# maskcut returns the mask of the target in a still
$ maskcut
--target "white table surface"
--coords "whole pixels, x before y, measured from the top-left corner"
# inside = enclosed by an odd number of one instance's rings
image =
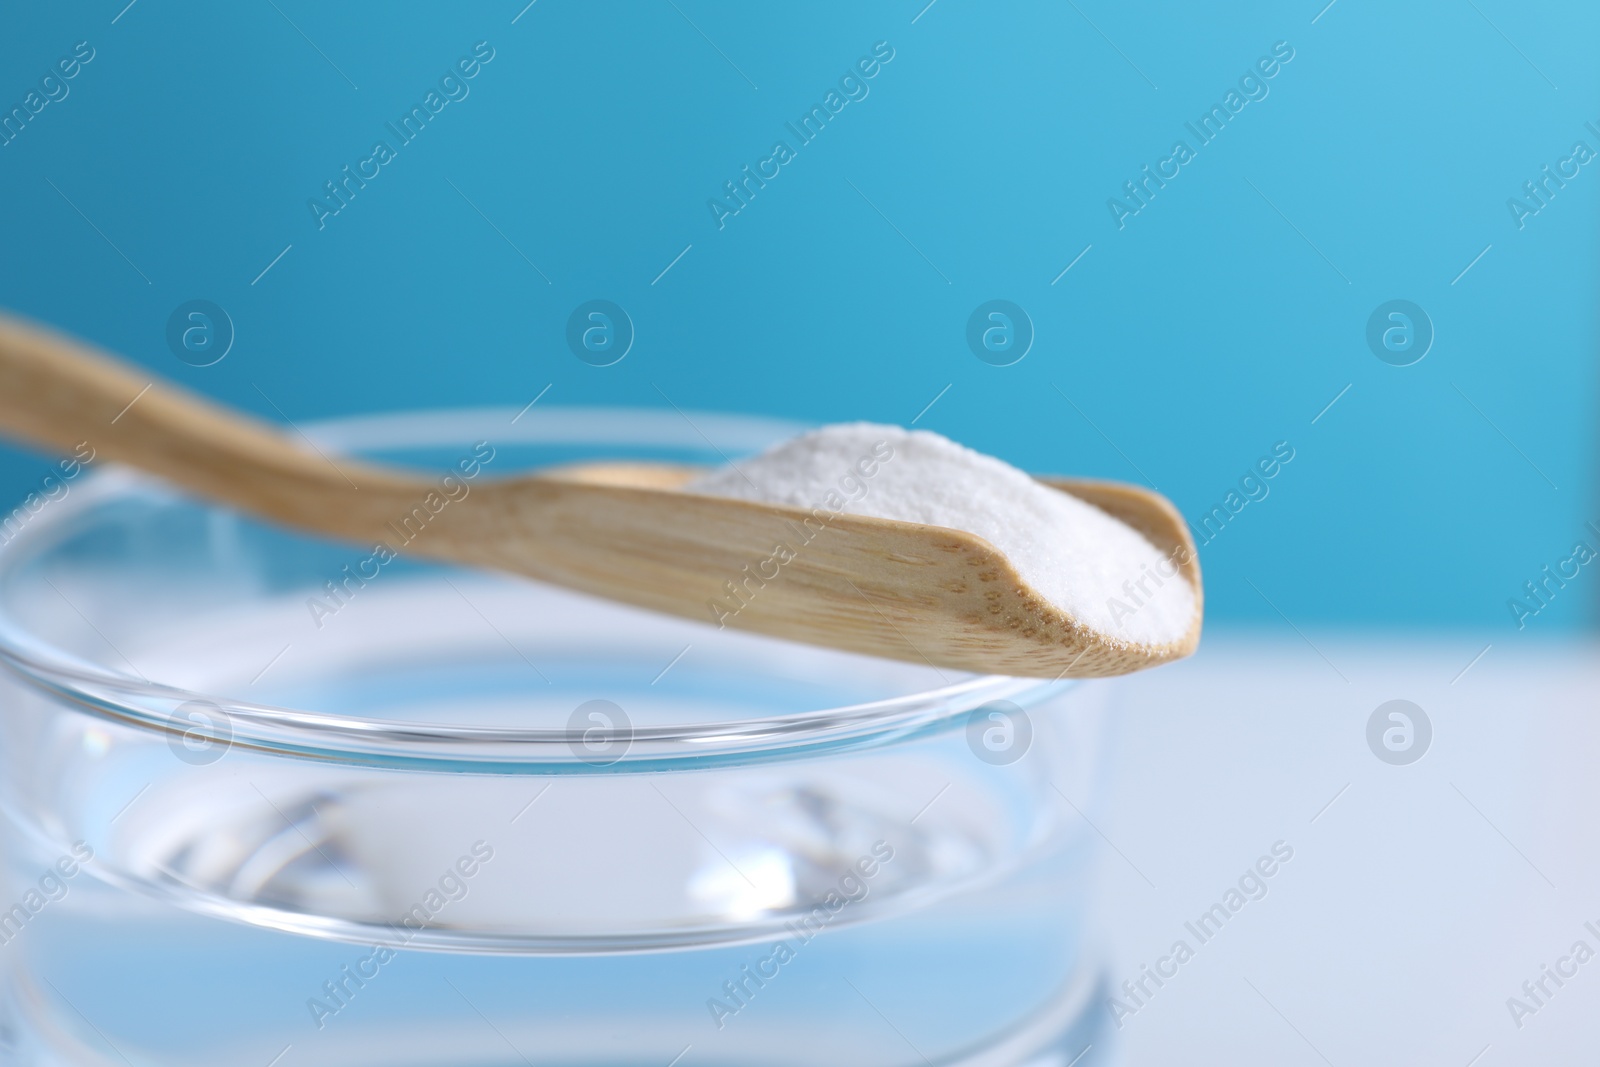
[[[1105,839],[1094,910],[1114,983],[1134,977],[1182,937],[1196,953],[1124,1023],[1117,1036],[1124,1064],[1438,1064],[1452,1067],[1593,1062],[1600,1053],[1600,956],[1587,962],[1535,1013],[1514,1022],[1506,1002],[1581,939],[1599,954],[1600,902],[1600,715],[1600,644],[1573,642],[1538,644],[1519,634],[1355,635],[1209,634],[1200,654],[1187,662],[1099,685],[1114,686],[1113,773],[1094,820]],[[1366,721],[1378,705],[1400,697],[1423,707],[1435,731],[1426,755],[1407,767],[1385,764],[1366,745]],[[1185,928],[1280,839],[1295,855],[1268,881],[1268,896],[1248,903],[1203,947]]]

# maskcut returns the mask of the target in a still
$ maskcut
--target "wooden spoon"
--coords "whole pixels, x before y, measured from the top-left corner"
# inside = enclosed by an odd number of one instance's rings
[[[1201,624],[1199,567],[1186,523],[1163,497],[1138,487],[1097,481],[1046,480],[1136,528],[1172,560],[1195,589],[1197,609],[1188,634],[1163,646],[1128,643],[1095,631],[1054,607],[1028,587],[1008,560],[983,538],[949,528],[823,512],[826,522],[801,509],[681,492],[696,468],[635,463],[591,464],[496,480],[456,480],[468,494],[449,501],[434,476],[329,456],[253,418],[218,407],[67,337],[0,316],[0,433],[34,445],[69,451],[86,441],[97,455],[141,468],[199,495],[293,527],[409,554],[496,568],[646,608],[818,645],[960,670],[1051,678],[1123,674],[1187,655],[1197,646]],[[794,547],[794,558],[780,565],[772,561],[779,543]]]

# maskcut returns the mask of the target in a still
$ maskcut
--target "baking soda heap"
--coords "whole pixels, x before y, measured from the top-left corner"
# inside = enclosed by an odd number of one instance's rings
[[[1197,606],[1192,585],[1178,574],[1177,559],[1160,551],[1136,530],[1086,502],[1042,484],[1008,464],[955,443],[935,433],[866,423],[827,426],[791,439],[758,456],[702,476],[685,487],[687,491],[952,528],[980,536],[1000,551],[1033,590],[1063,611],[1115,641],[1163,644],[1181,639],[1188,632]]]

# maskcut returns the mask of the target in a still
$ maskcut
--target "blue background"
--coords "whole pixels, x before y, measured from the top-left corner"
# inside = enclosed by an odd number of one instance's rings
[[[541,403],[636,405],[910,423],[938,431],[1028,469],[1154,483],[1195,522],[1282,440],[1296,457],[1203,553],[1211,619],[1302,625],[1452,626],[1516,632],[1505,601],[1571,550],[1596,506],[1596,163],[1585,168],[1519,230],[1506,202],[1581,139],[1600,150],[1594,5],[1298,3],[977,3],[965,0],[750,6],[701,0],[402,5],[114,0],[9,8],[0,40],[0,107],[10,110],[80,39],[96,56],[0,155],[0,304],[81,334],[186,385],[274,420],[441,406]],[[779,139],[879,40],[895,58],[746,208],[719,229],[706,202]],[[479,40],[495,59],[323,229],[306,202],[357,160]],[[1158,159],[1279,40],[1295,58],[1122,230],[1106,201]],[[225,307],[238,331],[231,353],[213,367],[191,368],[166,348],[168,315],[194,297]],[[563,338],[571,310],[598,297],[628,311],[638,336],[625,360],[601,369],[576,359]],[[1394,297],[1423,306],[1437,333],[1426,359],[1403,369],[1379,361],[1364,341],[1368,315]],[[1037,337],[1025,360],[1002,368],[978,360],[964,341],[968,315],[994,297],[1026,308]],[[1548,634],[1592,623],[1600,580],[1586,569],[1527,628]],[[0,498],[18,499],[46,473],[46,456],[0,451]]]

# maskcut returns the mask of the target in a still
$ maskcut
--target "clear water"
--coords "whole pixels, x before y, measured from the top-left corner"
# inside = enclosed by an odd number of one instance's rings
[[[997,892],[877,923],[825,929],[806,942],[790,936],[795,953],[758,987],[743,971],[772,958],[771,943],[655,954],[561,959],[400,951],[385,963],[360,965],[372,949],[203,917],[92,883],[86,873],[74,880],[66,897],[42,910],[3,951],[12,965],[4,1035],[8,1062],[20,1064],[256,1064],[345,1065],[665,1064],[677,1063],[804,1064],[1022,1063],[1063,1067],[1098,1040],[1094,1025],[1104,1018],[1077,968],[1078,948],[1065,918],[1076,910],[1053,879],[1032,879]],[[742,1007],[724,988],[729,980],[746,983]],[[342,1005],[326,992],[329,982],[343,981]],[[343,968],[376,973],[358,986]]]
[[[1087,842],[1043,796],[1083,743],[1072,707],[1039,710],[1034,752],[1012,767],[974,760],[959,724],[852,751],[653,773],[513,775],[417,772],[270,756],[237,744],[209,763],[177,759],[168,737],[65,708],[53,698],[13,686],[4,692],[11,719],[11,900],[20,900],[72,841],[84,839],[97,854],[0,949],[9,977],[4,1043],[9,1063],[312,1064],[671,1064],[915,1064],[919,1063],[1068,1064],[1096,1042],[1091,969],[1078,937]],[[327,713],[419,722],[559,719],[580,699],[603,691],[645,724],[764,708],[811,708],[872,683],[862,678],[785,677],[781,664],[747,659],[742,672],[712,658],[681,664],[670,685],[629,679],[624,666],[657,659],[648,622],[602,657],[558,657],[536,632],[515,637],[553,664],[538,685],[513,651],[455,647],[432,582],[399,582],[366,605],[374,616],[439,619],[437,632],[416,621],[385,655],[354,655],[345,643],[285,665],[262,697]],[[242,684],[228,655],[200,656],[193,642],[250,648],[248,629],[214,616],[202,626],[120,637],[145,664],[165,655],[223,692]],[[565,612],[560,627],[586,641],[580,613]]]

